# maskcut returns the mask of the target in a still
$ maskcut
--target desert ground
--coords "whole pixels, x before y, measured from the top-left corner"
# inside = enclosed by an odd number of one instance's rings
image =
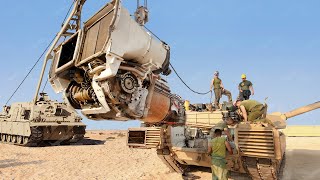
[[[5,144],[0,144],[0,179],[61,179],[144,179],[183,179],[182,176],[176,173],[171,173],[167,167],[158,158],[154,150],[130,149],[126,146],[126,131],[88,131],[84,140],[78,145],[39,147],[23,147]],[[318,179],[320,176],[320,137],[310,137],[306,138],[298,137],[289,137],[287,140],[287,156],[283,179],[287,180],[304,179]],[[188,178],[197,179],[211,179],[210,169],[193,167]],[[239,176],[239,174],[231,173],[231,179],[249,179],[244,176]]]

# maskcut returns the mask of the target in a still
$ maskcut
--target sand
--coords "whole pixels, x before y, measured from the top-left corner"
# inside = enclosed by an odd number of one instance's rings
[[[0,179],[83,179],[164,179],[183,179],[180,174],[170,172],[157,156],[155,150],[129,149],[126,145],[125,131],[89,131],[86,135],[86,140],[82,143],[86,145],[38,147],[34,148],[16,146],[4,144],[0,144]],[[287,156],[285,169],[283,179],[317,179],[320,175],[320,139],[315,137],[309,138],[290,138],[287,139]],[[210,169],[206,168],[191,168],[191,175],[196,179],[211,179]],[[233,173],[231,179],[248,179],[245,177],[241,177]]]

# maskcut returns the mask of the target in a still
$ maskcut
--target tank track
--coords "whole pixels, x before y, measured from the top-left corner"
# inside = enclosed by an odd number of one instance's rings
[[[42,141],[43,137],[43,131],[38,127],[31,127],[31,135],[29,136],[24,136],[8,134],[1,134],[1,143],[7,144],[11,144],[23,146],[29,147],[36,146],[40,145]]]
[[[244,166],[248,173],[250,177],[254,180],[278,180],[281,173],[281,167],[283,167],[285,162],[284,163],[285,156],[284,156],[281,164],[280,167],[279,167],[269,159],[265,159],[248,157],[243,157],[243,162]]]
[[[157,153],[158,156],[162,161],[172,172],[176,172],[182,174],[186,173],[185,172],[185,170],[180,164],[177,160],[175,160],[171,153],[170,154],[169,150],[158,150]]]
[[[41,144],[43,140],[43,130],[39,127],[31,127],[31,134],[28,141],[25,145],[26,146],[32,147],[41,145]]]
[[[6,144],[12,144],[27,147],[35,147],[49,145],[56,144],[54,143],[48,144],[47,142],[43,141],[43,131],[41,127],[31,127],[31,135],[29,136],[23,136],[7,134],[1,134],[0,139],[1,139],[1,143]],[[60,143],[57,143],[57,145],[62,144],[66,144],[75,143],[83,139],[84,138],[85,130],[83,129],[79,130],[74,130],[74,134],[72,138],[64,141],[68,143],[61,143],[61,141],[55,141]]]

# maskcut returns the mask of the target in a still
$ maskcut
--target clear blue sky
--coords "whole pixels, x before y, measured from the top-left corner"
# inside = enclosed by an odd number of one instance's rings
[[[146,25],[155,33],[170,45],[172,50],[171,62],[188,84],[198,91],[207,91],[214,71],[219,70],[225,87],[233,93],[233,98],[237,96],[237,87],[242,73],[247,73],[248,79],[253,82],[256,93],[252,98],[262,101],[268,96],[269,112],[280,111],[284,112],[296,107],[320,100],[320,86],[319,82],[320,72],[320,10],[320,1],[316,0],[301,1],[297,0],[270,0],[266,1],[234,0],[209,0],[195,1],[149,0],[150,22]],[[0,74],[1,78],[0,105],[4,105],[11,93],[23,78],[55,34],[60,30],[61,22],[72,0],[64,1],[32,0],[34,1],[0,1],[0,14],[1,20],[0,47],[1,59]],[[41,65],[39,64],[30,77],[18,92],[11,102],[18,101],[30,101],[33,96]],[[170,83],[172,91],[195,103],[210,101],[208,96],[195,95],[183,86],[174,74],[173,74],[167,78]],[[124,123],[106,121],[98,122],[85,120],[90,129],[125,129],[131,126],[139,126],[139,122],[135,121]],[[320,110],[315,111],[289,120],[289,124],[320,124]],[[88,0],[83,12],[84,21],[108,1],[102,0]],[[133,13],[136,7],[136,0],[124,0],[124,5]],[[55,95],[48,85],[47,90],[54,99],[61,100],[61,95]]]

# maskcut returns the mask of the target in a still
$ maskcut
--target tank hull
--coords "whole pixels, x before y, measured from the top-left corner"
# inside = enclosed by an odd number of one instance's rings
[[[58,144],[67,144],[71,142],[76,142],[80,140],[84,137],[86,125],[81,122],[81,118],[71,109],[64,103],[59,103],[55,101],[47,100],[37,101],[37,104],[29,103],[15,103],[0,114],[0,140],[2,143],[6,143],[25,146],[38,146],[48,142]]]
[[[232,133],[233,139],[230,143],[233,150],[233,155],[227,154],[226,158],[227,162],[227,170],[234,172],[247,174],[253,179],[277,179],[281,173],[281,166],[285,157],[286,141],[285,135],[277,129],[265,123],[256,123],[248,124],[240,123],[234,126],[228,128]],[[135,146],[128,145],[133,148],[156,148],[159,157],[171,170],[180,173],[184,173],[187,166],[194,166],[211,167],[211,156],[207,155],[208,145],[211,139],[210,130],[209,126],[213,129],[222,119],[221,111],[215,111],[211,112],[186,112],[186,125],[163,125],[159,131],[160,133],[157,143],[153,138],[154,147],[135,144]],[[149,143],[150,138],[145,137],[147,143]],[[134,129],[129,129],[128,137],[130,137],[130,131]],[[144,131],[148,131],[148,128],[144,127]],[[134,131],[138,131],[135,127]]]

